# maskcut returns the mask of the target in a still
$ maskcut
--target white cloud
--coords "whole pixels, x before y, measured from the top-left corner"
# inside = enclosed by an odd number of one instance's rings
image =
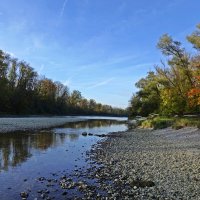
[[[111,82],[115,79],[113,78],[113,77],[106,80],[99,82],[88,87],[88,89],[92,89],[98,87],[109,84]]]
[[[105,66],[110,66],[119,64],[127,61],[139,59],[138,58],[141,56],[137,55],[123,55],[125,56],[112,57],[106,60],[102,61],[89,64],[85,65],[82,65],[76,66],[76,72],[80,73],[80,71],[83,71],[96,68],[101,68]]]
[[[60,11],[60,17],[61,19],[64,13],[65,9],[65,8],[69,0],[65,0],[63,3],[62,7]]]
[[[40,70],[39,68],[38,73],[40,76],[44,68],[44,65],[41,65]]]

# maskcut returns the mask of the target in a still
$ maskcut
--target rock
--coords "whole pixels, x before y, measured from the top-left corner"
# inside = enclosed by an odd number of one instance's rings
[[[36,180],[41,181],[47,180],[44,178],[46,177],[40,177]]]
[[[26,200],[28,198],[29,194],[26,192],[21,192],[20,195],[23,200]]]
[[[94,136],[102,137],[106,137],[106,135],[104,134],[97,134]]]
[[[82,135],[83,136],[87,136],[87,132],[83,132]]]
[[[41,198],[44,199],[45,199],[46,195],[45,194],[41,194]]]
[[[67,195],[67,192],[66,191],[62,193],[63,196]]]
[[[134,186],[133,189],[136,190],[137,188],[137,186]]]

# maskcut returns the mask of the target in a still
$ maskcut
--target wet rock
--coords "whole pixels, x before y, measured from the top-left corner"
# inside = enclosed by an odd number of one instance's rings
[[[45,181],[46,180],[45,177],[40,177],[36,180],[41,181]]]
[[[43,195],[42,193],[40,197],[43,199],[47,198],[46,197],[46,196],[43,192]]]
[[[46,189],[44,192],[45,194],[49,194],[50,192],[50,191]]]
[[[66,196],[67,194],[66,190],[65,192],[62,193],[63,196]]]
[[[67,177],[68,176],[64,175],[60,178],[62,179],[66,179]]]
[[[26,200],[28,198],[29,194],[26,192],[21,192],[20,195],[23,200]]]
[[[94,136],[101,137],[106,137],[108,135],[102,134],[97,134]]]
[[[87,136],[88,135],[87,132],[83,132],[82,135],[83,136]]]

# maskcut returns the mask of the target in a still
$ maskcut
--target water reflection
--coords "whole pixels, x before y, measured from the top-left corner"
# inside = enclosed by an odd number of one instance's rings
[[[62,127],[65,128],[75,128],[73,129],[82,128],[88,128],[103,127],[108,127],[112,125],[115,125],[124,124],[124,121],[120,121],[106,120],[90,120],[86,121],[82,121],[73,123],[69,123]]]
[[[55,136],[51,133],[43,133],[35,134],[19,133],[15,134],[7,133],[9,134],[4,134],[0,135],[0,169],[7,170],[9,166],[15,166],[21,163],[26,161],[28,158],[32,156],[32,153],[31,153],[33,149],[45,150],[51,146],[55,145]]]
[[[32,156],[35,151],[42,152],[46,151],[50,148],[55,148],[63,144],[67,140],[72,141],[72,142],[76,141],[81,137],[81,133],[84,131],[96,132],[97,133],[103,131],[111,132],[120,129],[116,125],[124,124],[124,122],[108,120],[90,120],[83,122],[69,123],[64,126],[54,130],[50,131],[42,131],[35,133],[12,133],[0,134],[0,171],[4,170],[5,171],[9,170],[9,167],[14,167],[26,161]]]

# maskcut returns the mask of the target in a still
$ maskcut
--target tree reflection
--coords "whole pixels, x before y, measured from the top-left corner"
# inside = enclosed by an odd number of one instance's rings
[[[24,162],[31,157],[34,150],[45,151],[49,148],[53,148],[58,146],[62,144],[67,140],[74,141],[78,140],[80,134],[72,132],[68,134],[62,133],[58,134],[51,131],[42,131],[34,133],[27,132],[19,133],[21,132],[16,133],[12,133],[0,134],[0,170],[7,170],[11,167],[14,167]],[[64,126],[64,128],[74,129],[75,131],[79,129],[87,128],[88,129],[98,127],[107,127],[112,125],[123,124],[124,122],[115,121],[109,120],[88,120],[90,121],[77,122],[73,123],[69,123]]]
[[[7,170],[8,170],[9,166],[13,167],[25,161],[32,156],[32,151],[35,149],[44,151],[50,147],[54,147],[62,143],[62,140],[59,140],[56,138],[60,136],[50,132],[40,132],[38,133],[11,133],[1,134],[0,137],[0,169]]]
[[[115,125],[124,124],[124,121],[119,121],[109,120],[105,119],[107,120],[90,120],[86,121],[74,122],[69,123],[62,127],[67,128],[90,128],[101,127]]]

